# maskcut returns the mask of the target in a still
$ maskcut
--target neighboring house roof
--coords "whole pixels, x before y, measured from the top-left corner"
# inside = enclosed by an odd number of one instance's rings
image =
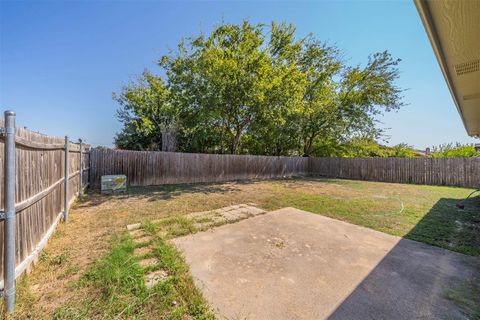
[[[458,0],[454,1],[442,0],[414,0],[416,6],[421,18],[444,76],[468,134],[475,137],[480,137],[480,1],[474,0]]]

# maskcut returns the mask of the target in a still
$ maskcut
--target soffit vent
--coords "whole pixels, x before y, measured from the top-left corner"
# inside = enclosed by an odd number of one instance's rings
[[[457,76],[458,76],[469,73],[479,71],[480,67],[480,60],[478,59],[476,60],[474,60],[467,62],[455,65],[454,68]]]

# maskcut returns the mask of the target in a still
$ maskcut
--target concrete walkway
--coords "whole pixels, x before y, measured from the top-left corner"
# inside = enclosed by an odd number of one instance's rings
[[[173,240],[174,244],[183,251],[196,283],[212,306],[220,319],[426,319],[466,319],[464,315],[456,305],[444,298],[444,288],[471,278],[476,270],[476,260],[464,255],[392,236],[369,229],[291,208],[286,208],[276,211]]]

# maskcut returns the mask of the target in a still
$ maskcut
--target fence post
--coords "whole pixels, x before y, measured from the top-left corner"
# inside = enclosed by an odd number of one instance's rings
[[[83,148],[82,139],[79,139],[80,158],[79,159],[79,193],[78,195],[80,200],[82,199],[83,193],[83,159],[82,161],[83,155]]]
[[[15,113],[12,111],[5,111],[4,115],[5,121],[4,166],[4,196],[5,204],[4,247],[4,287],[5,301],[7,313],[13,313],[15,305],[15,279],[16,257],[15,239],[16,221],[15,201],[16,185],[16,161],[15,138]]]
[[[64,150],[65,156],[65,170],[64,191],[64,223],[68,223],[69,200],[68,192],[69,186],[69,143],[68,136],[65,136],[65,152]]]

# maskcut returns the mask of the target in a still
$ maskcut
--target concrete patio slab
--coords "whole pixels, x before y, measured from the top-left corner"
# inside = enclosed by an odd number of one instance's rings
[[[286,208],[276,211],[173,240],[174,244],[183,251],[197,285],[202,291],[220,319],[436,319],[465,319],[466,317],[454,303],[444,297],[445,288],[473,277],[478,267],[476,259],[457,253],[392,236],[366,228],[291,208]]]

